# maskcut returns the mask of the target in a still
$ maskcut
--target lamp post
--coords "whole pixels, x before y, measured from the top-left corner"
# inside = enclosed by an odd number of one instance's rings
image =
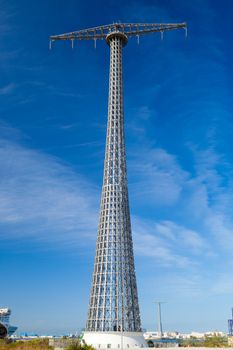
[[[158,321],[158,334],[161,339],[163,336],[162,322],[161,313],[161,304],[165,302],[155,301],[155,302],[158,306],[158,315],[157,313]]]

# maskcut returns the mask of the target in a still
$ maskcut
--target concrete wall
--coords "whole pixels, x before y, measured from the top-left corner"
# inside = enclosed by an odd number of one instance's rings
[[[96,349],[131,349],[136,348],[136,349],[148,347],[141,332],[122,332],[124,333],[118,332],[84,332],[83,340],[89,345],[92,345]]]

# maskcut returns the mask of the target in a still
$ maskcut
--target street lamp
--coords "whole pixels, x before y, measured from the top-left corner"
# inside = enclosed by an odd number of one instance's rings
[[[154,304],[155,302],[158,306],[158,334],[161,339],[163,336],[162,322],[161,313],[161,304],[165,302],[155,301]]]

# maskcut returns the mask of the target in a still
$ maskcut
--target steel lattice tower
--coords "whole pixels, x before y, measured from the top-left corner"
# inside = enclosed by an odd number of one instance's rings
[[[72,40],[72,47],[75,40],[90,40],[105,39],[110,47],[110,70],[109,85],[108,118],[103,181],[99,224],[93,277],[86,330],[88,332],[121,332],[136,333],[141,332],[141,327],[135,271],[129,205],[128,194],[124,129],[123,87],[122,66],[122,51],[130,36],[137,36],[148,33],[159,32],[182,28],[186,29],[186,23],[176,24],[124,24],[118,23],[50,37],[51,41],[60,40]]]
[[[125,331],[140,331],[141,329],[134,262],[128,195],[126,168],[126,161],[124,131],[123,90],[122,67],[122,51],[123,47],[127,42],[127,37],[121,33],[114,33],[107,36],[107,41],[110,47],[110,67],[108,123],[105,156],[104,175],[101,204],[100,220],[93,280],[90,302],[87,326],[87,331],[115,331],[123,329]]]

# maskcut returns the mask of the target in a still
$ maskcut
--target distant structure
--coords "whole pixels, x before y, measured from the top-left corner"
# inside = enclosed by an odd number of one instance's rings
[[[108,120],[104,168],[104,173],[96,253],[86,330],[84,334],[84,340],[96,348],[123,348],[142,347],[146,346],[141,327],[135,270],[128,193],[124,128],[123,89],[122,58],[123,47],[127,44],[129,37],[135,37],[139,39],[139,35],[160,32],[162,36],[164,32],[181,28],[186,29],[186,23],[174,24],[118,23],[96,27],[53,36],[50,37],[50,48],[53,41],[61,40],[70,40],[73,48],[75,40],[93,40],[96,47],[96,40],[105,39],[110,48],[110,66]]]
[[[17,329],[17,327],[13,326],[10,325],[10,320],[11,310],[8,308],[0,308],[0,339],[6,338],[7,336],[11,336]]]
[[[163,336],[163,329],[162,325],[161,310],[161,304],[164,302],[156,301],[155,302],[158,306],[158,335],[161,339]]]
[[[228,332],[230,336],[233,336],[233,307],[232,310],[232,318],[228,320]]]

